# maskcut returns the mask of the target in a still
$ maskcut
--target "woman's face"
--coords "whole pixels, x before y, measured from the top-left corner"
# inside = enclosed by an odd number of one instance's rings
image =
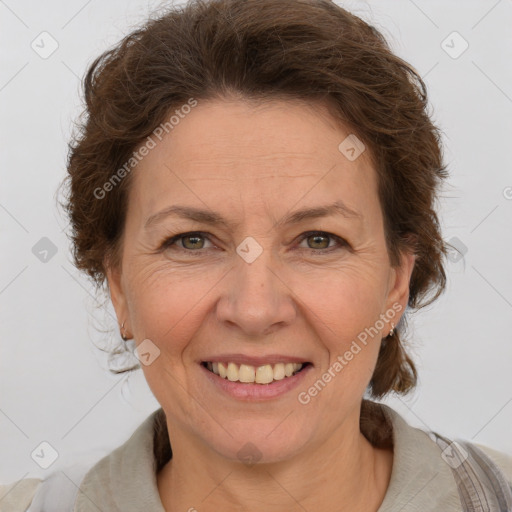
[[[142,368],[151,390],[167,415],[171,439],[180,437],[203,451],[205,447],[229,459],[285,460],[306,450],[313,450],[342,431],[358,431],[360,401],[372,375],[381,342],[405,309],[414,256],[404,254],[401,267],[391,268],[386,247],[382,212],[378,201],[376,172],[362,149],[318,107],[314,109],[297,102],[276,101],[259,108],[240,100],[200,102],[158,141],[133,172],[123,243],[121,267],[107,274],[117,316],[137,342],[142,356]],[[227,379],[213,373],[204,366],[208,362],[229,364]],[[309,363],[295,375],[283,378],[283,370],[295,368],[280,363]],[[266,383],[239,382],[253,379]]]

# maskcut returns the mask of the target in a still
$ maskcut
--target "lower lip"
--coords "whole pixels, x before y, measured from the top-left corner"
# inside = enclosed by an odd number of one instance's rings
[[[254,401],[261,401],[279,397],[291,391],[299,385],[313,367],[309,364],[299,372],[292,376],[267,384],[233,382],[210,371],[200,363],[200,367],[208,379],[222,391],[234,398],[238,399]]]

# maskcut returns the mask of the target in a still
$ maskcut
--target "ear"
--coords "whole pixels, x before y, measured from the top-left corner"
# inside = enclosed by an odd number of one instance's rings
[[[130,322],[129,313],[127,305],[127,301],[124,289],[121,269],[116,266],[107,266],[106,274],[111,300],[115,310],[120,328],[124,321],[124,328],[127,333],[130,331]]]
[[[395,318],[395,321],[389,322],[388,331],[392,328],[391,323],[397,325],[407,306],[409,299],[409,291],[410,281],[415,264],[416,256],[413,252],[407,251],[401,251],[400,256],[400,262],[398,266],[391,268],[388,291],[386,302],[386,311],[399,311],[401,314]]]

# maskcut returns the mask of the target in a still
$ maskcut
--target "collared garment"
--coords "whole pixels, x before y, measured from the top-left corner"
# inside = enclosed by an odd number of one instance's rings
[[[362,406],[361,432],[372,442],[377,439],[380,445],[392,444],[394,454],[391,478],[385,497],[378,512],[460,512],[462,508],[456,481],[452,470],[440,448],[434,441],[431,434],[409,425],[398,413],[388,406],[364,400]],[[127,441],[93,465],[83,477],[72,512],[139,512],[165,512],[158,492],[156,474],[172,454],[165,425],[165,414],[161,408],[154,412],[141,424]],[[30,505],[41,484],[40,479],[25,479],[6,486],[0,486],[0,512],[30,512]],[[493,461],[504,474],[508,485],[512,488],[512,456],[476,444]],[[362,419],[377,416],[383,419],[382,425],[375,429],[376,422]],[[64,468],[60,475],[62,482],[70,482],[69,475],[63,479]],[[200,510],[200,496],[197,503],[190,505]],[[369,432],[370,424],[374,424],[374,432]]]

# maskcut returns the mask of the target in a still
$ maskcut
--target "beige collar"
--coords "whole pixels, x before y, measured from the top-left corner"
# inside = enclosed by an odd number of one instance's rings
[[[384,500],[378,512],[426,512],[433,511],[453,512],[460,511],[460,502],[456,486],[450,468],[442,460],[440,450],[424,431],[412,427],[396,412],[388,406],[371,402],[363,403],[363,406],[385,418],[388,424],[385,428],[387,435],[391,435],[394,447],[394,460],[390,484]],[[144,509],[154,512],[165,512],[159,496],[156,477],[157,463],[153,452],[155,440],[154,435],[157,422],[166,421],[162,408],[154,412],[138,427],[129,440],[94,465],[83,480],[74,510],[76,512],[97,512],[97,510],[107,510],[111,512],[139,512]],[[167,432],[160,429],[161,435],[167,435]],[[159,446],[163,445],[160,438]]]

